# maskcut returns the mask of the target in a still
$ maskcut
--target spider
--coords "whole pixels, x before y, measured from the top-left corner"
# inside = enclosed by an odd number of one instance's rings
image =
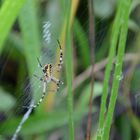
[[[60,84],[63,84],[63,82],[53,76],[52,72],[53,68],[52,64],[47,64],[43,66],[42,65],[38,57],[37,59],[38,63],[42,70],[43,74],[43,75],[44,76],[40,77],[36,75],[34,75],[35,77],[39,79],[39,80],[43,82],[43,93],[41,97],[37,103],[38,104],[36,104],[30,107],[34,108],[38,107],[43,100],[45,96],[46,92],[46,89],[47,83],[53,82],[54,83],[57,85],[57,92],[60,86]],[[57,67],[58,67],[57,71],[59,72],[62,68],[63,60],[63,53],[62,48],[60,44],[59,40],[57,40],[58,45],[60,49],[59,63],[58,63]]]

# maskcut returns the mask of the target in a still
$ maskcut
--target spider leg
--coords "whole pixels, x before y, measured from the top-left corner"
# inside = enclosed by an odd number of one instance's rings
[[[37,58],[38,64],[39,64],[42,69],[43,67],[38,57]]]
[[[58,70],[59,72],[62,68],[63,60],[63,53],[61,45],[58,39],[57,41],[58,45],[60,49],[60,54],[58,66],[59,70]]]
[[[35,104],[31,106],[26,106],[28,107],[24,106],[22,107],[29,108],[34,108],[38,107],[43,100],[45,96],[46,92],[46,88],[47,84],[46,82],[43,82],[43,93],[39,101]]]
[[[45,73],[45,71],[38,57],[37,56],[37,60],[39,65],[42,69],[42,72]]]
[[[51,77],[51,81],[55,83],[57,86],[57,91],[59,88],[61,83],[62,84],[64,83],[58,79],[54,78],[56,77]]]
[[[45,96],[46,92],[46,82],[43,82],[43,93],[40,99],[37,104],[36,104],[32,107],[34,108],[38,107],[43,100]]]

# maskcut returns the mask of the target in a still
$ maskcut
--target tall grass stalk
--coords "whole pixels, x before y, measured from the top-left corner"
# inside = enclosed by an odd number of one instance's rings
[[[38,21],[37,16],[37,12],[36,1],[32,0],[26,0],[26,2],[24,6],[21,11],[19,18],[19,20],[21,31],[22,36],[24,45],[23,49],[27,63],[28,68],[30,77],[31,78],[31,82],[32,84],[35,83],[35,80],[32,78],[38,63],[37,61],[37,57],[40,57],[41,51],[41,46],[39,34],[39,30],[37,22]],[[32,89],[34,94],[33,93],[33,98],[37,100],[38,94],[35,94],[36,92],[37,87],[35,85]]]
[[[112,36],[110,44],[109,56],[108,57],[108,62],[105,72],[105,74],[103,86],[103,90],[101,100],[101,106],[99,120],[99,124],[97,134],[97,140],[100,140],[102,135],[101,136],[101,131],[102,131],[105,119],[106,107],[106,103],[108,92],[108,85],[109,81],[112,68],[113,58],[115,56],[117,43],[119,32],[120,24],[121,14],[122,4],[122,0],[120,0],[118,6],[118,8],[115,20],[113,24],[112,31],[112,35],[110,36]]]
[[[69,126],[69,138],[70,140],[74,140],[74,120],[73,105],[73,100],[72,87],[73,71],[73,65],[72,60],[73,62],[72,52],[71,37],[71,28],[70,21],[71,5],[71,0],[69,0],[66,2],[68,7],[67,10],[66,21],[67,19],[66,32],[66,49],[65,51],[66,57],[65,61],[66,65],[66,72],[67,86],[68,98],[67,96],[68,106]]]
[[[126,39],[127,37],[128,27],[129,11],[130,13],[131,0],[122,0],[122,7],[123,7],[121,15],[122,15],[122,17],[120,21],[121,25],[120,30],[120,34],[118,50],[116,62],[114,76],[113,83],[112,87],[110,100],[107,114],[104,128],[103,133],[103,135],[102,140],[108,140],[109,138],[109,134],[111,126],[112,118],[113,118],[113,114],[116,102],[118,92],[120,80],[122,79],[122,72],[123,58],[125,50]]]
[[[18,15],[20,10],[24,4],[25,2],[25,0],[16,0],[12,1],[10,0],[5,0],[0,10],[0,34],[1,32],[0,37],[0,49],[1,51],[4,42],[14,22]]]
[[[29,70],[29,74],[33,74],[35,69],[37,65],[37,61],[36,58],[40,56],[40,52],[41,48],[40,49],[41,44],[40,42],[39,31],[37,21],[38,21],[37,16],[37,8],[35,7],[36,3],[34,0],[26,0],[26,3],[22,9],[20,13],[19,20],[21,31],[22,36],[24,45],[23,49],[27,62],[27,63]]]

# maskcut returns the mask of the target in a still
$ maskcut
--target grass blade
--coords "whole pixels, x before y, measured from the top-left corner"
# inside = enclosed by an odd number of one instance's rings
[[[79,45],[79,50],[81,57],[80,61],[81,60],[84,64],[85,69],[88,65],[89,67],[90,62],[90,58],[89,53],[90,52],[89,49],[88,40],[83,29],[78,20],[79,19],[75,19],[74,24],[74,31],[77,41]]]
[[[72,89],[73,73],[73,65],[72,60],[73,60],[72,56],[72,52],[71,37],[71,30],[70,21],[71,5],[71,0],[68,0],[67,3],[67,5],[69,5],[66,16],[67,25],[66,26],[66,52],[65,50],[66,54],[66,72],[67,86],[68,98],[67,96],[68,104],[69,124],[69,138],[70,140],[74,140],[74,118],[73,114],[74,116],[73,109],[73,98]]]
[[[5,0],[0,10],[0,34],[1,32],[0,39],[0,49],[1,51],[4,42],[12,26],[18,15],[20,10],[24,4],[25,2],[25,0],[15,0],[11,2],[11,0]]]
[[[40,57],[40,53],[41,47],[39,46],[41,46],[38,27],[37,16],[36,14],[37,12],[36,4],[34,0],[27,0],[27,1],[20,14],[19,19],[21,29],[22,33],[23,41],[24,45],[23,49],[27,63],[30,77],[33,76],[35,70],[38,64],[37,59],[37,57]],[[34,92],[35,92],[35,89],[34,89],[33,88]],[[38,95],[37,93],[36,95]],[[33,84],[33,81],[32,82]],[[35,85],[34,87],[35,88]]]
[[[24,44],[24,51],[28,66],[30,74],[33,74],[35,68],[37,63],[36,58],[40,56],[40,43],[39,32],[37,22],[36,12],[35,2],[32,0],[27,0],[27,1],[20,14],[19,19],[21,29],[22,33],[23,40]]]
[[[108,91],[108,84],[110,77],[110,75],[112,68],[113,57],[115,56],[116,49],[118,37],[120,25],[119,22],[120,24],[121,13],[122,1],[120,0],[119,3],[117,13],[112,29],[112,37],[110,45],[109,55],[108,58],[108,62],[105,72],[105,74],[103,86],[103,91],[101,99],[101,106],[99,119],[99,123],[97,135],[97,140],[100,140],[102,135],[101,136],[101,131],[102,131],[105,119],[105,115],[104,117],[106,110],[106,102]]]
[[[112,119],[117,97],[119,86],[120,81],[122,77],[122,72],[123,58],[125,49],[125,45],[127,36],[128,26],[129,13],[131,4],[131,0],[122,0],[122,8],[123,6],[122,13],[122,18],[120,24],[121,22],[120,36],[119,41],[119,45],[117,57],[115,68],[113,83],[111,93],[110,101],[108,109],[108,111],[105,123],[103,136],[102,139],[104,140],[108,140],[109,138],[109,134],[111,126]]]

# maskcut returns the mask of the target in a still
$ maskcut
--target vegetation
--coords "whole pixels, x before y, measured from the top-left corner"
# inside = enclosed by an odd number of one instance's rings
[[[140,122],[139,118],[140,112],[139,88],[140,78],[139,60],[140,32],[140,0],[114,0],[110,1],[94,0],[60,0],[14,0],[11,4],[11,0],[0,0],[0,91],[0,140],[11,139],[23,119],[27,120],[23,123],[17,138],[17,139],[34,140],[53,140],[57,139],[70,140],[115,140],[136,140],[140,138]],[[60,89],[56,92],[57,86],[53,82],[49,82],[47,86],[45,98],[37,108],[33,108],[29,114],[29,106],[31,102],[36,103],[39,101],[43,93],[43,82],[36,77],[43,77],[42,69],[40,69],[37,58],[43,66],[50,63],[54,66],[53,75],[65,83],[60,85]],[[60,54],[58,39],[62,48],[64,54],[63,59],[64,63],[61,72],[57,71]]]

